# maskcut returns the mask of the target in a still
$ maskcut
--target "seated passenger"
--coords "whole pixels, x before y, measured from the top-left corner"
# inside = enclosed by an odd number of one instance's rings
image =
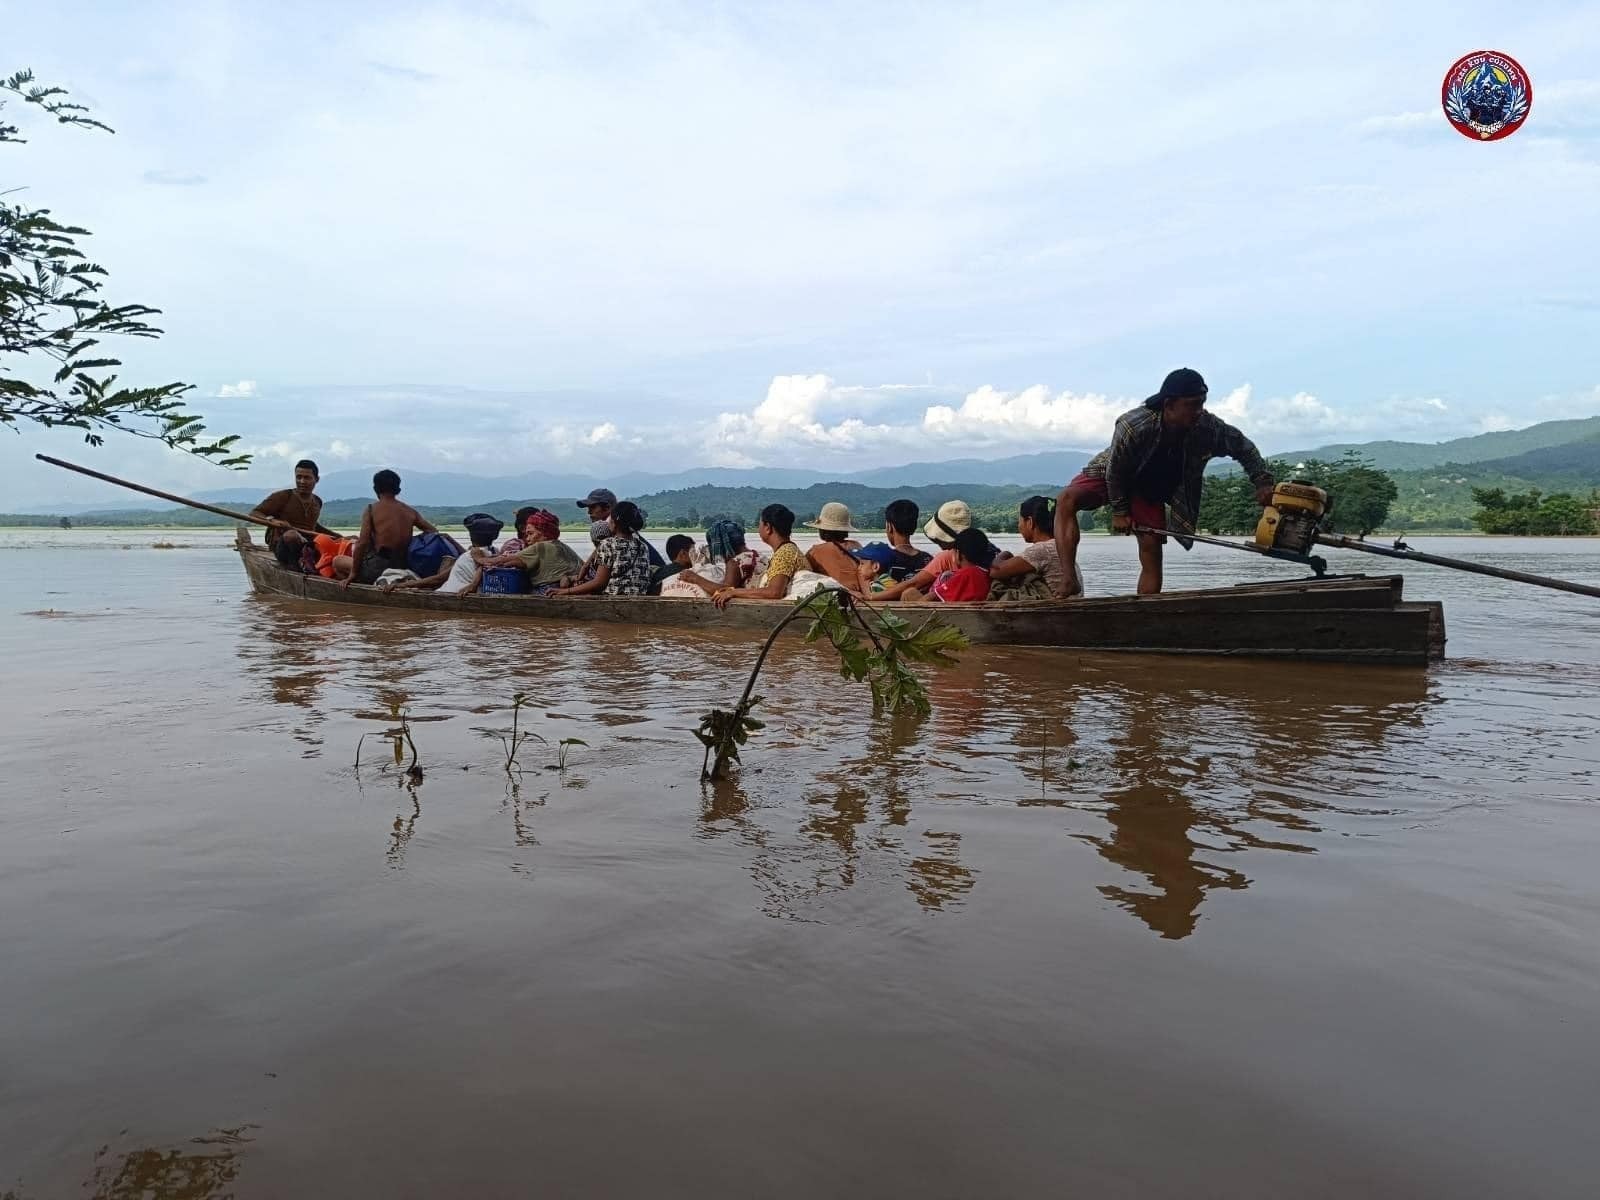
[[[882,579],[882,588],[897,584],[918,574],[928,565],[932,556],[911,544],[911,536],[916,530],[920,514],[918,505],[910,499],[897,499],[886,506],[884,512],[887,542],[870,542],[855,553],[860,566],[863,585],[869,586]]]
[[[599,488],[592,490],[586,497],[577,501],[578,507],[585,509],[594,527],[607,523],[617,503],[616,494],[609,489]],[[664,560],[654,546],[645,541],[652,569],[664,565]],[[639,520],[641,530],[647,515],[643,510],[639,510]],[[610,535],[609,525],[600,540]],[[590,563],[586,563],[586,569],[592,568],[592,557]]]
[[[318,556],[315,568],[317,574],[328,579],[342,578],[335,566],[342,557],[347,565],[351,562],[356,539],[341,537],[337,535],[318,533],[313,539],[313,545]]]
[[[266,542],[280,563],[295,570],[301,569],[307,533],[315,535],[340,536],[318,523],[324,501],[314,493],[320,475],[316,463],[308,458],[296,462],[294,469],[294,488],[273,492],[252,510],[250,516],[267,523]]]
[[[482,565],[489,567],[514,566],[524,569],[527,574],[529,593],[537,595],[549,595],[580,569],[582,563],[576,551],[560,539],[561,530],[559,518],[549,510],[531,509],[525,524],[521,550],[512,554],[500,553]]]
[[[1021,503],[1017,529],[1026,544],[1021,553],[994,564],[990,572],[996,598],[1023,599],[1054,599],[1060,594],[1064,577],[1054,537],[1055,525],[1055,506],[1047,497],[1035,495]]]
[[[722,587],[739,588],[747,586],[756,576],[761,557],[755,549],[746,547],[746,535],[743,525],[731,518],[723,518],[714,522],[707,530],[706,550],[715,569],[699,570],[692,567],[678,574],[663,590],[663,594],[692,597],[697,595],[709,597]]]
[[[666,564],[655,569],[652,573],[649,595],[661,595],[664,582],[690,568],[693,560],[694,540],[684,534],[675,534],[668,538],[666,545]]]
[[[531,506],[526,506],[515,511],[513,525],[513,535],[494,552],[498,557],[519,554],[526,544],[522,536],[530,516],[541,509]]]
[[[377,499],[364,510],[356,544],[349,558],[342,556],[334,562],[335,568],[343,577],[341,587],[349,587],[352,581],[368,584],[375,583],[386,570],[407,570],[413,529],[428,533],[437,533],[436,528],[409,505],[397,499],[401,488],[400,476],[391,469],[377,471],[373,478],[373,487]]]
[[[953,500],[942,504],[933,518],[924,528],[924,534],[940,548],[940,552],[936,554],[916,573],[884,589],[876,598],[882,600],[896,600],[913,590],[924,594],[940,575],[954,568],[954,539],[962,531],[972,527],[973,521],[970,508],[965,501]]]
[[[996,555],[995,548],[983,532],[975,528],[968,528],[957,534],[953,544],[953,567],[940,574],[931,587],[928,599],[948,603],[986,601],[990,590],[990,566]]]
[[[791,510],[780,504],[770,504],[761,511],[758,526],[758,536],[774,552],[756,587],[730,585],[717,588],[712,598],[720,609],[737,599],[781,599],[786,595],[792,580],[802,571],[807,569],[806,559],[790,538],[795,517]]]
[[[861,548],[859,543],[849,539],[849,534],[854,532],[848,507],[840,502],[830,502],[823,505],[817,519],[806,525],[817,530],[820,542],[805,555],[810,569],[835,581],[848,590],[860,594],[863,590],[860,564],[850,550]]]
[[[385,584],[383,590],[391,592],[397,590],[429,590],[444,594],[467,594],[477,591],[480,583],[482,566],[491,559],[494,540],[503,526],[498,519],[488,514],[476,513],[465,518],[463,524],[469,535],[470,547],[467,553],[442,559],[438,571],[430,576]]]
[[[560,596],[603,594],[610,596],[648,594],[652,571],[648,546],[640,532],[643,522],[642,514],[635,504],[622,500],[611,509],[610,523],[611,535],[600,543],[594,554],[593,579],[558,589],[552,594]]]

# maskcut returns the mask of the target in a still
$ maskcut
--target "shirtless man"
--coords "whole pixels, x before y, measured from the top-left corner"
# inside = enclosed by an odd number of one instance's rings
[[[359,534],[352,556],[335,560],[335,570],[343,576],[342,587],[348,588],[351,582],[373,584],[386,569],[407,569],[407,560],[413,529],[428,533],[437,532],[436,528],[411,507],[397,498],[401,488],[400,476],[392,470],[386,469],[374,474],[373,487],[377,499],[364,510]]]

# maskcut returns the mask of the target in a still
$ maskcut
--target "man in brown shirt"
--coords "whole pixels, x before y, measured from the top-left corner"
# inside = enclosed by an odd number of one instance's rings
[[[358,539],[352,554],[353,572],[344,576],[343,586],[348,587],[352,581],[367,584],[375,582],[386,569],[406,569],[413,528],[429,534],[438,530],[412,507],[397,498],[402,483],[396,471],[385,469],[374,474],[373,485],[377,499],[364,510]],[[341,564],[336,560],[336,571]]]
[[[251,516],[270,522],[266,534],[267,542],[281,564],[298,569],[306,540],[298,530],[307,530],[323,533],[334,533],[318,524],[323,501],[313,493],[320,476],[315,461],[304,459],[295,464],[294,473],[295,487],[273,492],[251,511]]]

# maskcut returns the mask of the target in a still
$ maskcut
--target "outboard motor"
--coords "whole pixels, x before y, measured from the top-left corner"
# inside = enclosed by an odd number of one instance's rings
[[[1324,490],[1304,481],[1291,480],[1275,485],[1271,504],[1264,508],[1255,533],[1255,544],[1264,549],[1276,549],[1306,555],[1313,547],[1320,522],[1329,507],[1328,495]]]

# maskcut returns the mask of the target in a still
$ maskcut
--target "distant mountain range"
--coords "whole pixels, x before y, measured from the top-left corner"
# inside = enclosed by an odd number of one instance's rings
[[[1005,505],[1032,491],[1051,493],[1078,472],[1091,456],[1088,450],[1058,450],[992,460],[966,459],[914,463],[846,473],[775,467],[693,469],[672,473],[628,472],[609,477],[534,472],[510,477],[402,471],[405,499],[451,520],[473,507],[500,513],[523,503],[542,502],[576,521],[576,499],[598,485],[643,502],[655,520],[689,512],[745,511],[757,496],[814,509],[823,499],[842,499],[865,514],[888,501],[884,489],[897,489],[922,501],[957,490],[975,504]],[[1600,486],[1600,416],[1541,423],[1521,430],[1482,434],[1438,443],[1378,442],[1330,445],[1270,456],[1281,460],[1332,459],[1352,450],[1394,475],[1400,492],[1390,524],[1411,529],[1467,527],[1473,486],[1586,493]],[[27,515],[0,515],[0,524],[53,523],[62,514],[91,523],[109,524],[120,515],[137,524],[178,519],[163,503],[134,504],[116,510],[39,506]],[[357,511],[370,496],[370,469],[343,469],[325,475],[318,490],[333,512]],[[254,486],[201,493],[196,498],[232,507],[251,506],[265,494]]]
[[[1448,463],[1463,464],[1480,463],[1507,458],[1600,436],[1600,415],[1582,418],[1543,422],[1518,430],[1492,432],[1435,443],[1416,443],[1392,441],[1327,445],[1310,450],[1292,451],[1271,456],[1296,461],[1310,458],[1333,459],[1355,450],[1379,468],[1389,471],[1415,470],[1441,466]]]
[[[513,476],[490,477],[451,473],[401,471],[404,498],[416,505],[476,504],[488,497],[572,497],[574,501],[596,487],[608,487],[623,497],[636,497],[697,487],[802,489],[821,483],[846,483],[877,487],[914,487],[942,484],[1034,485],[1065,482],[1086,463],[1094,451],[1066,450],[1015,456],[996,460],[965,459],[916,463],[845,473],[781,467],[700,468],[671,473],[625,472],[610,477],[534,472]],[[373,468],[330,471],[319,483],[318,492],[328,500],[370,498]],[[195,498],[218,504],[255,503],[263,494],[259,488],[232,488],[197,494]]]

